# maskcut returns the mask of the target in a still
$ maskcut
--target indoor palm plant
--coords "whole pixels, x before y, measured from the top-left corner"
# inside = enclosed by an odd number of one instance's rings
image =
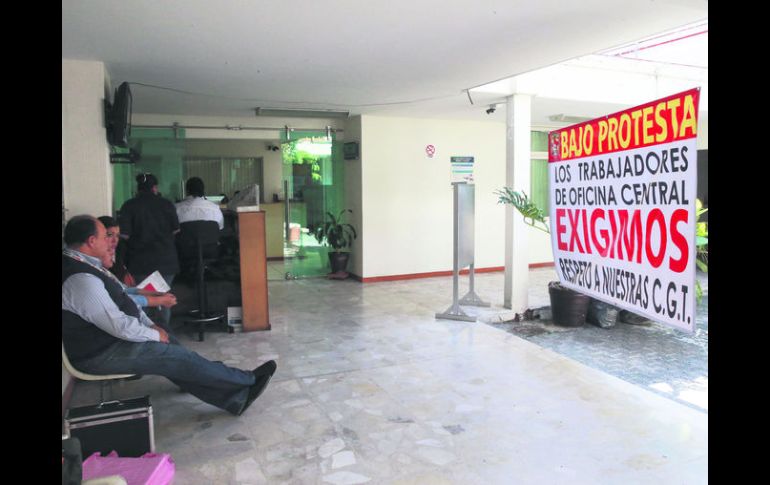
[[[565,326],[580,326],[585,322],[591,298],[587,295],[562,286],[559,281],[551,281],[548,285],[552,316],[554,323]],[[498,203],[512,205],[523,217],[525,223],[537,229],[550,234],[550,228],[545,218],[545,212],[529,199],[525,192],[520,193],[507,187],[494,193],[499,196]]]
[[[311,229],[311,232],[318,242],[328,246],[333,250],[328,253],[332,274],[345,273],[349,257],[349,251],[342,251],[351,247],[357,236],[355,228],[350,224],[342,221],[345,212],[353,213],[351,209],[342,210],[337,216],[328,211],[326,214],[326,220],[321,224],[316,227]]]

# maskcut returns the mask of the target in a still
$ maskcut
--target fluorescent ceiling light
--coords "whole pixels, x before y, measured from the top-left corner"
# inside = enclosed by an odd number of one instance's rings
[[[550,121],[558,122],[579,123],[593,119],[593,118],[586,117],[574,116],[562,114],[555,114],[548,117]]]
[[[256,107],[255,112],[256,116],[290,117],[317,118],[345,118],[349,117],[349,111],[343,111],[326,110],[304,109],[280,108],[274,108]]]

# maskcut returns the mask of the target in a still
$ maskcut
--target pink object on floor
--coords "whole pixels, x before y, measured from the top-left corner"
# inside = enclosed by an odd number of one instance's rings
[[[117,452],[113,451],[103,458],[98,451],[88,457],[82,464],[83,480],[113,475],[120,475],[125,479],[128,485],[167,485],[171,482],[175,474],[175,465],[170,454],[164,453],[159,454],[153,453],[147,453],[139,457],[118,457]]]

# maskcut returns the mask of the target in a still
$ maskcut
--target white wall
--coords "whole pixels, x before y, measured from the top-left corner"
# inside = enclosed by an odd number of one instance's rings
[[[64,216],[68,219],[75,215],[87,213],[96,216],[111,213],[112,185],[112,174],[109,162],[109,146],[107,142],[104,119],[104,103],[107,80],[104,65],[100,62],[69,60],[62,59],[62,198],[66,211]],[[62,396],[72,378],[62,365]]]
[[[708,149],[708,119],[702,118],[698,120],[698,133],[696,141],[696,145],[698,150]]]
[[[104,65],[100,62],[69,60],[62,59],[62,155],[63,197],[67,218],[80,214],[87,213],[97,216],[111,213],[112,185],[112,173],[109,161],[109,147],[106,137],[104,118],[105,85],[106,79]]]
[[[476,189],[475,212],[475,262],[477,268],[504,266],[504,211],[514,209],[498,204],[494,192],[505,185],[505,123],[447,120],[362,116],[361,168],[362,176],[363,241],[364,257],[361,277],[370,277],[452,270],[452,218],[453,208],[450,166],[450,156],[474,156]],[[533,234],[530,256],[531,263],[552,261],[550,244],[540,244],[540,239],[548,240],[545,233],[542,238]],[[425,148],[430,143],[437,148],[433,158],[426,157]]]

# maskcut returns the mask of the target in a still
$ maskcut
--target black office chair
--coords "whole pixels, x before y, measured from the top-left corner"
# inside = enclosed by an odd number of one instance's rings
[[[194,323],[198,325],[198,341],[204,341],[204,327],[208,324],[220,321],[224,322],[224,313],[212,312],[208,311],[208,299],[205,276],[207,265],[217,260],[219,252],[218,246],[220,233],[218,223],[214,221],[191,221],[180,223],[180,231],[177,236],[177,248],[183,275],[186,272],[194,275],[198,299],[198,309],[190,312],[191,318],[185,320],[185,323]]]

